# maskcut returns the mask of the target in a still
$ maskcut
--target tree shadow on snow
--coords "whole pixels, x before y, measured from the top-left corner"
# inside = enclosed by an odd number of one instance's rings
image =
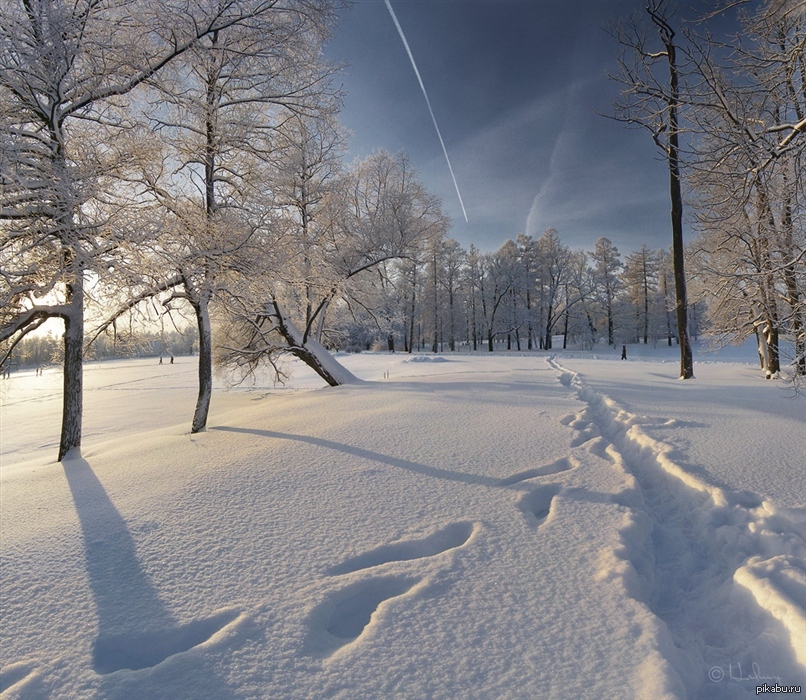
[[[228,426],[217,426],[210,429],[230,432],[256,435],[269,438],[297,441],[322,447],[365,459],[386,464],[398,468],[430,477],[475,485],[500,487],[500,479],[448,470],[422,464],[372,451],[362,448],[317,437],[264,430],[232,427]]]
[[[151,668],[206,641],[237,618],[239,613],[235,609],[222,610],[206,618],[179,625],[172,617],[149,580],[139,561],[135,544],[122,517],[87,461],[82,458],[64,459],[63,467],[78,515],[84,542],[86,569],[97,612],[99,632],[92,649],[92,662],[94,671],[101,676],[124,670],[133,671]],[[203,675],[203,687],[213,690],[212,695],[218,698],[236,698],[224,681],[195,661],[185,669],[193,676],[192,685],[199,688],[199,677]],[[130,675],[126,686],[138,680]]]

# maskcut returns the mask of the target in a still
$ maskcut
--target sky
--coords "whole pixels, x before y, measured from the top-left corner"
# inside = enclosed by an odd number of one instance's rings
[[[591,249],[599,236],[609,237],[624,254],[646,243],[654,249],[671,245],[667,170],[647,131],[631,129],[606,117],[619,87],[605,76],[607,71],[615,72],[618,46],[604,28],[614,21],[644,8],[641,0],[390,0],[416,62],[449,155],[468,218],[464,214],[423,94],[384,0],[359,0],[343,13],[326,55],[346,64],[341,80],[346,94],[341,120],[351,133],[350,155],[360,158],[380,149],[407,152],[428,189],[440,197],[453,225],[450,235],[466,247],[472,244],[485,251],[498,249],[505,241],[523,232],[538,238],[548,227],[556,228],[566,246]]]

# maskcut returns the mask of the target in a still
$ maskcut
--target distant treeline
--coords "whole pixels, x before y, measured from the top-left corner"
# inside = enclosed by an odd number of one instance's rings
[[[144,330],[99,336],[85,351],[85,360],[180,355],[190,355],[198,351],[198,334],[196,328],[190,327],[182,332],[174,331],[166,332]],[[19,367],[37,367],[63,361],[63,340],[61,336],[50,333],[44,336],[30,335],[22,339],[13,352],[11,363]]]

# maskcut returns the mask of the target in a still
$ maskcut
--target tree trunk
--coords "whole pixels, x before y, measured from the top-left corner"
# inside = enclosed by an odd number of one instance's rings
[[[768,358],[766,340],[758,325],[754,325],[754,330],[757,342],[757,350],[762,371],[765,372],[768,366]]]
[[[612,298],[608,289],[607,296],[607,318],[608,340],[608,345],[612,347],[614,344],[614,326],[613,321]]]
[[[276,322],[277,331],[285,341],[287,345],[287,351],[302,361],[321,377],[327,384],[333,387],[352,382],[358,382],[355,376],[342,366],[314,339],[303,340],[304,336],[282,312],[279,302],[275,299],[271,303],[274,310],[273,317]]]
[[[791,197],[787,197],[785,205],[782,225],[783,229],[782,244],[784,256],[788,263],[784,268],[783,272],[786,288],[786,299],[792,311],[791,323],[792,333],[794,337],[794,373],[799,376],[806,376],[806,329],[804,325],[802,303],[795,266],[793,261],[797,258],[797,252],[793,240],[793,233],[794,225],[792,213],[792,202]]]
[[[289,352],[302,361],[321,377],[329,386],[333,387],[340,386],[341,382],[336,379],[327,369],[313,352],[306,347],[302,346],[289,347]]]
[[[768,320],[765,329],[765,339],[767,344],[769,363],[767,373],[768,379],[778,374],[780,370],[779,339],[779,331],[776,323],[772,320]]]
[[[62,461],[72,449],[80,448],[82,435],[83,391],[83,344],[84,326],[83,303],[83,277],[79,270],[75,279],[68,287],[69,303],[69,311],[65,318],[63,378],[63,412],[58,461]]]
[[[196,316],[199,334],[199,356],[198,367],[199,385],[198,396],[191,429],[191,433],[197,433],[205,429],[209,412],[212,390],[212,337],[208,305],[208,297],[202,292],[198,302],[193,304]]]
[[[412,289],[409,326],[409,339],[407,351],[410,355],[413,351],[414,343],[415,311],[416,311],[416,265],[414,265],[412,269]]]
[[[669,35],[665,40],[670,74],[668,165],[670,173],[670,189],[673,242],[673,264],[675,284],[677,329],[680,348],[680,379],[694,378],[693,363],[693,355],[688,332],[686,279],[684,270],[683,215],[683,201],[681,187],[681,177],[679,157],[679,132],[677,111],[679,107],[678,88],[679,81],[673,33],[669,30]]]

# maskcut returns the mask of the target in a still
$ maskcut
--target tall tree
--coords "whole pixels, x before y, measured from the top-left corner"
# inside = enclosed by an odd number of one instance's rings
[[[139,289],[101,326],[101,330],[133,303],[172,288],[171,301],[181,300],[191,307],[199,333],[198,395],[190,432],[205,429],[211,400],[213,341],[211,305],[226,295],[234,277],[250,273],[255,256],[272,256],[273,250],[258,247],[257,233],[273,223],[275,210],[295,205],[286,198],[265,196],[279,169],[275,152],[287,152],[288,138],[303,143],[297,150],[309,150],[310,140],[299,124],[304,115],[334,112],[331,67],[319,58],[322,39],[327,33],[331,7],[324,2],[318,8],[292,4],[202,37],[173,67],[151,80],[152,98],[160,107],[142,114],[163,142],[162,158],[143,171],[140,185],[165,210],[163,231],[153,247],[152,267],[162,278]],[[310,209],[313,186],[303,188],[303,223]],[[311,176],[308,168],[301,177]]]
[[[600,237],[596,242],[594,250],[590,255],[594,263],[594,281],[597,294],[605,312],[608,345],[614,345],[614,325],[616,296],[620,288],[620,280],[619,275],[623,266],[620,257],[619,251],[607,237]]]
[[[615,118],[629,125],[639,126],[649,130],[656,145],[662,151],[668,167],[671,206],[672,250],[674,269],[677,332],[680,348],[680,378],[685,379],[693,378],[693,357],[688,328],[688,311],[685,270],[685,253],[683,237],[683,206],[680,138],[681,128],[681,112],[684,102],[681,92],[681,69],[679,64],[677,36],[672,24],[672,16],[667,0],[647,0],[646,12],[660,46],[652,46],[646,29],[635,19],[626,20],[615,27],[613,34],[623,49],[619,59],[620,73],[612,78],[623,85],[620,101],[615,104]]]
[[[561,288],[567,283],[569,270],[572,258],[571,251],[562,243],[556,229],[549,227],[537,241],[538,273],[540,282],[544,324],[543,329],[543,347],[550,350],[552,346],[552,338],[555,326],[563,316],[567,297],[561,295]]]
[[[636,312],[638,334],[643,335],[643,343],[647,345],[651,326],[651,310],[653,297],[657,291],[657,256],[644,243],[639,250],[629,254],[625,258],[625,264],[622,278],[625,290]]]
[[[702,273],[707,266],[710,280],[707,291],[715,297],[712,315],[721,331],[741,341],[751,327],[758,337],[762,367],[769,378],[779,372],[779,332],[790,332],[794,343],[793,379],[800,384],[806,376],[806,289],[803,284],[804,256],[804,156],[806,149],[806,65],[803,58],[806,12],[791,3],[770,1],[753,14],[742,17],[742,41],[721,44],[708,35],[692,43],[692,58],[700,78],[699,108],[695,111],[697,129],[702,135],[696,150],[697,161],[693,178],[698,219],[702,233],[698,244],[708,260],[699,261]],[[723,311],[738,306],[746,311],[727,316]]]
[[[50,317],[64,321],[64,381],[62,426],[58,458],[81,446],[83,393],[83,344],[86,275],[105,275],[122,240],[102,205],[110,174],[129,157],[115,139],[128,122],[119,108],[121,99],[151,79],[207,36],[260,16],[270,5],[262,0],[245,0],[190,7],[183,3],[158,3],[151,0],[76,0],[10,0],[3,5],[3,20],[0,24],[0,222],[0,267],[2,271],[0,342],[9,341],[10,347]]]

